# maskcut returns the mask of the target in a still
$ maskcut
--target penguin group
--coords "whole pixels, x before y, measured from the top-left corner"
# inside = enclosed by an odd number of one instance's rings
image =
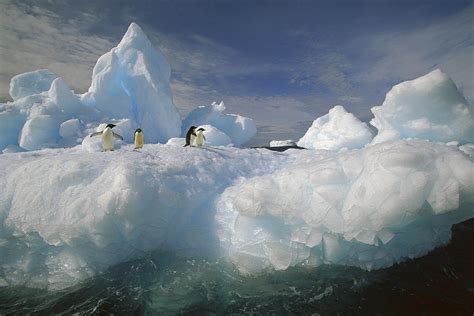
[[[195,126],[191,126],[188,130],[188,131],[185,138],[185,144],[183,147],[191,146],[195,143],[198,147],[202,147],[206,139],[203,133],[206,130],[203,128],[198,128]]]
[[[103,151],[114,151],[113,144],[113,139],[114,137],[123,141],[123,137],[111,130],[117,125],[113,124],[107,124],[103,131],[96,132],[91,134],[90,137],[93,137],[101,135],[102,139],[102,145]],[[144,140],[144,136],[143,131],[139,128],[137,128],[134,133],[134,140],[135,150],[143,148]]]
[[[103,151],[114,151],[113,139],[114,137],[123,141],[123,137],[112,130],[116,125],[110,123],[101,131],[92,133],[89,137],[102,136],[102,145]],[[191,126],[188,131],[185,138],[185,145],[182,147],[193,146],[194,143],[197,147],[202,147],[206,139],[203,133],[205,129],[201,127]],[[141,128],[137,128],[134,133],[134,140],[135,150],[142,149],[144,144],[144,136],[143,132]]]

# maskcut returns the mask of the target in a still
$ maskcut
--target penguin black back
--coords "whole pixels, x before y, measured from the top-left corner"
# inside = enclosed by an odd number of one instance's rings
[[[190,146],[191,144],[191,142],[192,136],[196,136],[196,135],[195,131],[197,127],[195,126],[191,126],[188,130],[186,136],[186,142],[184,146],[182,147]]]

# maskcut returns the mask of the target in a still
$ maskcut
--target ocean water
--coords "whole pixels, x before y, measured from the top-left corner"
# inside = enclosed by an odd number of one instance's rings
[[[327,315],[341,314],[346,315],[402,315],[406,314],[445,315],[472,315],[474,311],[474,219],[453,226],[453,240],[446,246],[436,249],[426,256],[399,264],[386,269],[369,272],[357,268],[331,265],[327,265],[316,268],[296,268],[249,277],[241,276],[229,262],[200,259],[191,260],[172,254],[155,254],[143,259],[118,265],[100,275],[68,289],[54,292],[16,287],[0,288],[0,315],[50,314],[77,315],[109,314],[132,315],[224,315],[228,314]]]

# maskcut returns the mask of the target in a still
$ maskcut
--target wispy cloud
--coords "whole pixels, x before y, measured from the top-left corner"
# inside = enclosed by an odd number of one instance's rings
[[[418,77],[436,68],[440,68],[450,76],[470,101],[474,100],[474,80],[472,80],[472,74],[474,67],[474,32],[473,30],[474,4],[464,10],[454,15],[426,26],[407,31],[386,33],[372,39],[370,49],[374,54],[379,56],[371,67],[367,67],[367,71],[359,74],[358,79],[370,84],[384,82],[395,82]]]
[[[0,3],[0,84],[1,88],[0,94],[4,95],[8,94],[9,81],[13,75],[42,68],[46,68],[63,77],[75,90],[83,92],[89,86],[91,81],[92,69],[99,56],[114,46],[109,40],[92,35],[83,35],[80,31],[82,24],[88,24],[95,18],[91,15],[83,14],[78,18],[60,22],[60,17],[51,11],[35,6],[21,5],[11,1],[5,0]]]

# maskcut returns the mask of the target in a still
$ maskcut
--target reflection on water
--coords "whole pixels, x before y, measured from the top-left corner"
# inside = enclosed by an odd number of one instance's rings
[[[167,254],[118,265],[107,272],[72,288],[57,292],[19,288],[0,288],[0,314],[24,314],[31,313],[54,314],[109,314],[227,314],[231,313],[270,314],[364,314],[400,314],[408,312],[412,314],[464,314],[471,315],[474,311],[474,219],[456,225],[453,229],[453,241],[447,246],[436,250],[424,257],[382,270],[367,272],[356,268],[337,266],[323,266],[315,269],[297,268],[250,277],[245,277],[238,274],[232,265],[222,262],[211,262],[204,260],[189,260]]]

